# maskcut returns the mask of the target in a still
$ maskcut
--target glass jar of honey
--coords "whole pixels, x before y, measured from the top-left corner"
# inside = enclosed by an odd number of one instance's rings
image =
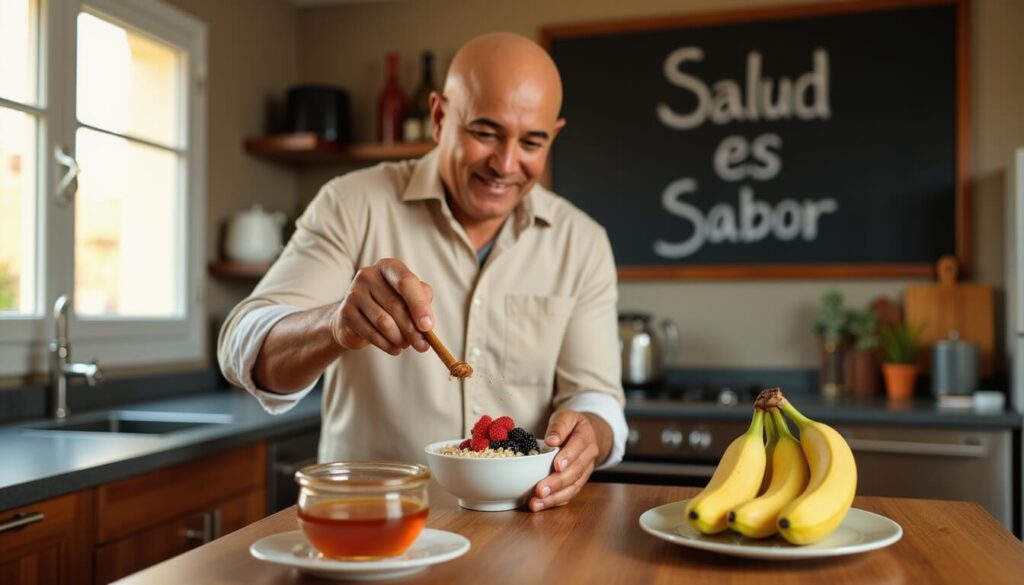
[[[295,477],[300,489],[298,500],[298,518],[300,527],[309,542],[326,557],[348,560],[369,560],[400,555],[411,546],[425,525],[428,513],[427,487],[430,476],[430,470],[424,465],[393,462],[365,461],[343,461],[308,466],[296,472]]]

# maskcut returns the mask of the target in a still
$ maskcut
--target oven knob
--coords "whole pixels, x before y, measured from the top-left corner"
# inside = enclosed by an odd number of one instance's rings
[[[688,442],[691,448],[703,450],[708,448],[711,443],[711,436],[708,431],[692,430],[688,436]]]
[[[674,429],[664,429],[661,434],[661,442],[663,446],[674,448],[678,448],[683,442],[683,435],[681,431]]]
[[[637,444],[640,440],[640,432],[633,428],[628,428],[627,444],[631,446]]]

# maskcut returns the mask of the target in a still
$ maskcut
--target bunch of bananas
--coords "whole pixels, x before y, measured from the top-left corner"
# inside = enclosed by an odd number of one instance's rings
[[[715,534],[730,528],[748,538],[765,538],[778,533],[792,544],[803,545],[818,542],[833,532],[846,516],[856,492],[857,472],[853,454],[842,436],[829,426],[805,417],[784,397],[778,388],[762,391],[755,402],[755,412],[749,429],[731,443],[706,488],[685,507],[686,520],[697,530],[705,534]],[[800,441],[792,435],[783,413],[798,426]]]

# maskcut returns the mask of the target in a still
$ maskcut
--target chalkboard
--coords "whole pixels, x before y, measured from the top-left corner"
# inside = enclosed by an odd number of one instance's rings
[[[540,35],[561,72],[564,88],[563,115],[568,123],[553,145],[550,173],[553,187],[607,228],[622,277],[693,277],[920,276],[933,274],[935,259],[953,253],[965,267],[969,261],[964,175],[968,150],[968,5],[966,0],[930,0],[819,5],[694,15],[640,21],[548,27]]]

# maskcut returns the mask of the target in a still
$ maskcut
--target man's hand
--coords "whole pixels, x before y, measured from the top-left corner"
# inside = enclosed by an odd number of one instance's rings
[[[561,446],[553,464],[554,472],[535,486],[535,497],[530,499],[529,506],[533,512],[566,504],[580,492],[596,466],[608,456],[612,443],[612,430],[605,420],[594,414],[565,410],[556,412],[551,416],[545,436],[545,443],[550,446]]]
[[[399,260],[387,258],[358,271],[332,319],[331,328],[332,334],[337,343],[344,348],[355,350],[371,344],[392,355],[397,355],[404,349],[411,346],[422,353],[430,348],[422,333],[433,328],[433,316],[431,305],[433,293],[431,287],[423,282]]]

